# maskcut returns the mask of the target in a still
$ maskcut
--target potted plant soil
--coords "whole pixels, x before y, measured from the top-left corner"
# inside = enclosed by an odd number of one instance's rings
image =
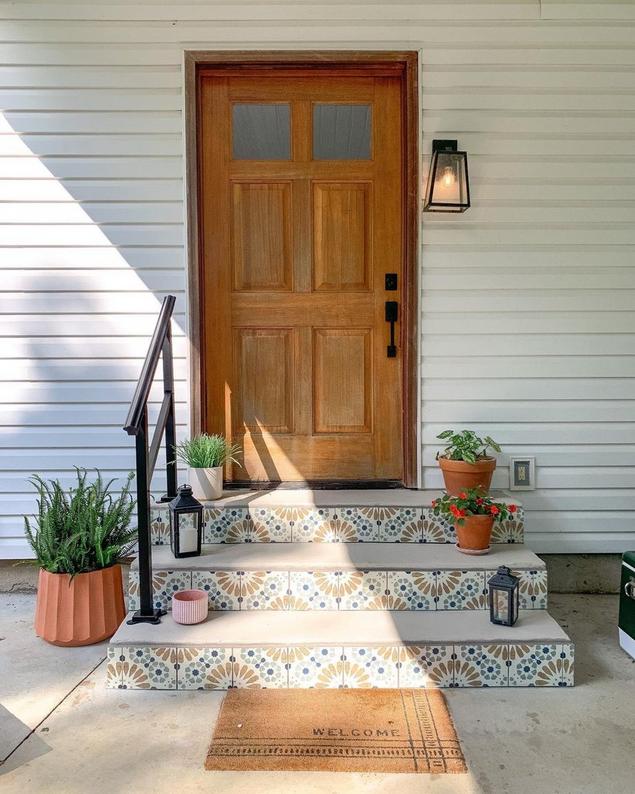
[[[440,498],[432,502],[434,515],[443,516],[454,523],[457,537],[457,549],[463,553],[479,555],[489,553],[493,524],[495,520],[504,520],[509,516],[515,513],[517,509],[516,505],[493,501],[486,494],[481,487],[464,490],[455,496],[446,493]]]
[[[194,497],[199,500],[213,500],[221,497],[223,489],[223,468],[226,463],[233,463],[240,465],[235,457],[239,452],[239,447],[230,443],[221,435],[200,434],[175,446],[176,457],[189,466],[190,474],[190,484],[192,488]]]
[[[39,475],[30,478],[37,491],[38,514],[31,519],[25,517],[26,536],[40,567],[36,605],[35,630],[38,636],[55,645],[76,646],[93,644],[111,637],[126,616],[120,560],[132,551],[138,531],[129,527],[135,504],[130,494],[131,473],[121,491],[115,495],[110,490],[114,480],[105,483],[98,471],[94,482],[87,482],[87,471],[77,469],[77,485],[66,492],[58,480],[45,482]]]
[[[486,492],[490,489],[493,473],[496,467],[496,458],[488,453],[490,448],[496,452],[501,452],[500,446],[491,438],[487,436],[483,439],[477,436],[473,431],[465,430],[458,432],[451,430],[445,430],[436,437],[444,441],[449,445],[437,457],[444,479],[446,491],[453,496],[466,489],[480,487]]]

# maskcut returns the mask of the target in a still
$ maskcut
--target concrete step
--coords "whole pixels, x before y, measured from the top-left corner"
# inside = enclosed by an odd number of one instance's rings
[[[225,689],[233,687],[304,688],[317,687],[554,687],[573,686],[573,643],[545,610],[522,611],[515,627],[492,626],[485,611],[429,612],[271,612],[239,611],[210,613],[207,622],[192,626],[177,625],[169,614],[157,625],[123,623],[108,645],[107,685],[112,688],[151,689]]]
[[[398,543],[455,543],[455,529],[450,523],[432,515],[431,501],[441,495],[439,491],[398,489],[353,490],[276,489],[269,491],[226,491],[222,499],[205,503],[204,520],[204,543],[260,543],[283,542],[340,543],[372,542]],[[516,497],[503,491],[491,493],[498,500],[519,505],[514,518],[494,524],[493,543],[523,543],[524,515]],[[166,504],[154,504],[152,515],[152,542],[157,545],[169,545],[169,511]]]
[[[525,609],[544,609],[547,605],[547,573],[545,563],[522,544],[493,544],[490,554],[482,556],[466,556],[449,544],[403,544],[397,543],[311,544],[301,543],[213,544],[204,546],[202,556],[176,559],[168,547],[154,547],[153,552],[153,579],[155,606],[170,610],[174,591],[193,588],[208,590],[210,609],[217,610],[413,610],[434,610],[487,609],[487,582],[499,566],[506,565],[520,577],[520,604]],[[135,560],[130,571],[129,609],[137,609],[139,605],[138,565]]]

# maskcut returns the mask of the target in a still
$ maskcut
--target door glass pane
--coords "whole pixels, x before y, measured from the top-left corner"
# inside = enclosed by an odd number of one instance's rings
[[[315,104],[313,110],[313,159],[371,159],[371,122],[372,114],[370,105],[323,104]]]
[[[239,103],[232,106],[232,155],[234,159],[265,160],[290,160],[290,106],[286,104],[247,104]]]

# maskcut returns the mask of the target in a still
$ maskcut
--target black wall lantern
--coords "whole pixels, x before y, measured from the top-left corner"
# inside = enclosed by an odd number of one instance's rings
[[[470,195],[468,171],[467,152],[457,150],[458,145],[456,140],[435,140],[433,142],[433,152],[425,196],[424,211],[433,212],[463,212],[470,207]]]
[[[501,625],[512,626],[517,621],[519,609],[519,578],[513,575],[508,567],[502,565],[488,582],[489,596],[490,619],[492,623]]]
[[[170,515],[170,537],[172,553],[177,558],[200,556],[201,552],[203,517],[203,506],[194,496],[190,485],[179,486],[177,496],[169,503]]]

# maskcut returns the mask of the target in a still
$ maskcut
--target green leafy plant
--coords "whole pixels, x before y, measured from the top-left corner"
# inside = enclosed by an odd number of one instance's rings
[[[222,435],[216,435],[200,434],[175,446],[174,450],[178,458],[192,468],[211,468],[222,466],[227,462],[234,463],[240,465],[236,458],[240,450],[239,446],[228,442]]]
[[[457,496],[452,496],[446,493],[441,497],[432,502],[433,511],[435,515],[449,518],[454,524],[463,525],[467,516],[484,515],[491,516],[498,520],[504,520],[517,511],[517,506],[513,504],[507,504],[503,502],[496,502],[487,496],[483,488],[477,487],[460,492]]]
[[[451,430],[446,430],[437,436],[438,439],[448,442],[448,446],[444,449],[443,453],[437,454],[437,458],[441,455],[449,460],[464,461],[470,463],[476,463],[479,459],[491,457],[488,453],[489,448],[499,453],[501,452],[501,448],[491,437],[487,436],[484,439],[477,436],[473,431],[465,430],[458,432]]]
[[[135,474],[130,473],[120,493],[114,496],[110,489],[115,480],[104,481],[99,471],[94,482],[87,482],[87,471],[76,467],[77,485],[66,492],[58,480],[46,481],[36,474],[29,479],[37,491],[38,512],[32,519],[25,517],[25,533],[40,567],[52,573],[67,573],[72,575],[107,568],[129,554],[137,537],[137,529],[130,529],[130,521],[135,505],[130,493],[131,482]]]

